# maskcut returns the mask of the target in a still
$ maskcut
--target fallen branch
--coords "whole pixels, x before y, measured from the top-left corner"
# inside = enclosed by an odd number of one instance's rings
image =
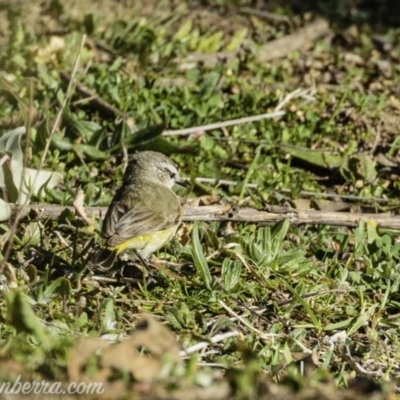
[[[183,213],[183,220],[186,222],[197,221],[226,221],[252,223],[259,223],[272,224],[286,218],[290,223],[295,225],[302,224],[310,224],[354,227],[358,225],[361,220],[366,221],[372,220],[380,227],[385,228],[400,229],[400,217],[394,215],[389,213],[381,213],[377,214],[369,213],[332,212],[313,210],[297,210],[285,207],[271,207],[270,211],[259,210],[251,208],[238,208],[229,204],[224,205],[215,205],[191,207],[184,206]],[[58,219],[62,213],[67,212],[75,214],[74,207],[44,204],[32,205],[27,206],[23,209],[19,206],[10,203],[14,216],[17,212],[21,213],[20,218],[36,220]],[[85,210],[88,218],[99,218],[105,215],[107,207],[86,207]]]
[[[289,35],[283,37],[272,41],[266,44],[259,49],[256,59],[259,62],[265,62],[284,57],[292,51],[304,49],[308,46],[315,40],[320,37],[326,35],[330,32],[329,26],[327,20],[319,19]]]

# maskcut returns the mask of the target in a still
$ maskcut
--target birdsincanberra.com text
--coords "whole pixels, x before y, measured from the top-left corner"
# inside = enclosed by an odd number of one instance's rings
[[[21,377],[19,374],[14,382],[4,382],[0,383],[0,394],[58,394],[56,395],[69,394],[73,395],[80,394],[101,394],[105,392],[102,382],[73,382],[65,383],[57,381],[55,382],[49,382],[44,380],[38,381],[35,380],[31,381],[21,382]]]

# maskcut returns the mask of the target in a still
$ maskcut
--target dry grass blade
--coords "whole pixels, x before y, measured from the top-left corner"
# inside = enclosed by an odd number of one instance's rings
[[[282,111],[273,111],[275,112],[268,113],[247,117],[225,121],[215,123],[206,125],[193,127],[179,130],[167,130],[163,132],[163,136],[185,136],[191,134],[191,133],[208,131],[242,124],[258,121],[265,119],[277,118],[282,116],[286,113]]]
[[[25,204],[20,207],[17,211],[14,216],[14,220],[10,230],[11,232],[8,243],[4,253],[4,258],[2,262],[6,262],[12,249],[13,240],[19,221],[32,194],[33,187],[34,187],[37,180],[40,172],[43,168],[50,146],[53,137],[55,133],[58,128],[61,121],[62,114],[66,106],[68,101],[72,94],[73,84],[79,66],[81,54],[86,40],[86,35],[83,35],[82,38],[77,56],[74,65],[70,81],[62,103],[59,111],[57,115],[52,129],[49,136],[46,141],[42,156],[40,160],[36,175],[30,188]]]

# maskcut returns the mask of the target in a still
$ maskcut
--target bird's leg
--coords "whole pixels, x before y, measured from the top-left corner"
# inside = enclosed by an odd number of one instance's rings
[[[152,281],[152,280],[154,272],[154,269],[150,267],[146,261],[140,254],[138,251],[134,250],[134,252],[137,257],[144,267],[148,274],[147,275],[146,277],[144,274],[144,277],[147,285],[148,284]]]

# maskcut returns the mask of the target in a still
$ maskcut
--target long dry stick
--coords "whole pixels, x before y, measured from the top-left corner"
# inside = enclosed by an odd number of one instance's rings
[[[216,205],[192,207],[184,207],[183,212],[183,220],[187,222],[199,220],[200,221],[226,221],[252,223],[272,224],[287,218],[290,223],[295,225],[302,224],[311,224],[355,227],[359,225],[360,221],[371,222],[382,228],[400,229],[400,217],[389,213],[381,213],[377,214],[369,213],[331,212],[312,210],[297,210],[284,207],[277,207],[272,211],[259,210],[252,208],[238,208],[228,204],[226,205]],[[66,212],[75,213],[75,207],[44,204],[33,205],[22,207],[10,204],[10,206],[14,213],[19,213],[20,217],[36,221],[40,220],[55,219],[59,218],[60,214]],[[85,207],[86,214],[90,218],[98,218],[106,213],[107,207]]]
[[[63,100],[55,121],[49,136],[46,142],[44,150],[39,164],[38,171],[36,175],[35,180],[38,176],[40,171],[41,170],[46,159],[49,148],[53,137],[55,133],[58,128],[61,121],[62,115],[69,99],[72,95],[73,87],[75,79],[78,69],[80,61],[81,54],[86,41],[86,35],[83,35],[80,46],[75,63],[73,69],[66,93]]]

